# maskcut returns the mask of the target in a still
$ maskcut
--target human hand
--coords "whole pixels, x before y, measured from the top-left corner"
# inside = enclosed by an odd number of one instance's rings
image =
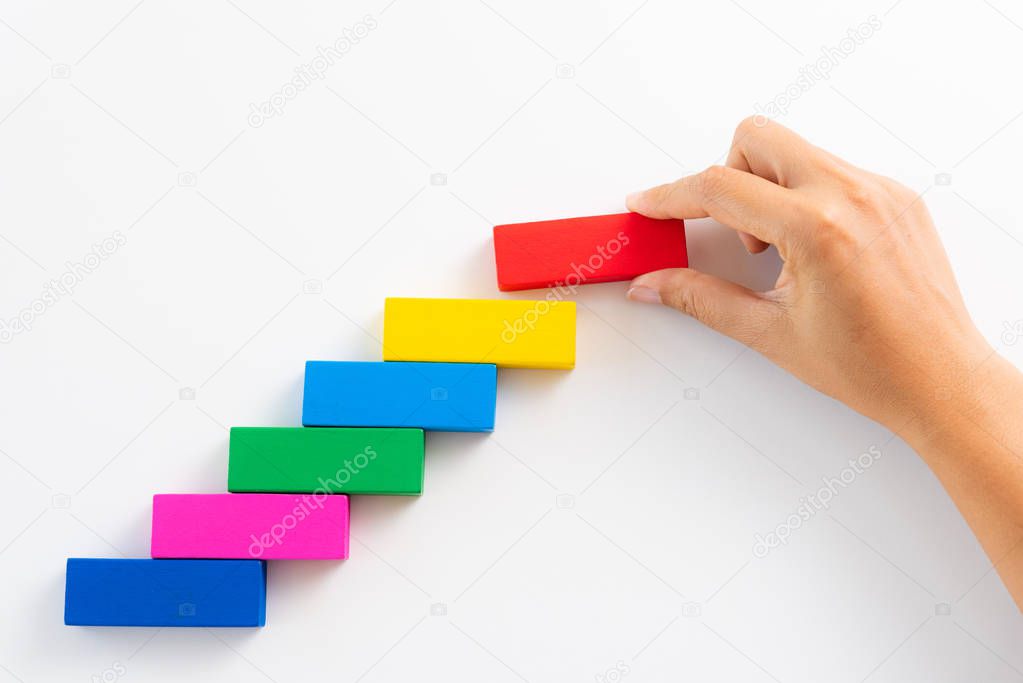
[[[670,305],[756,350],[812,386],[897,431],[926,428],[928,420],[913,420],[927,413],[944,394],[953,391],[993,352],[970,319],[936,230],[920,195],[892,180],[858,168],[814,146],[778,123],[759,124],[751,117],[738,126],[726,164],[627,197],[628,209],[655,218],[713,218],[736,231],[751,254],[774,245],[785,263],[773,289],[761,293],[692,269],[669,269],[636,277],[627,293],[632,300]]]

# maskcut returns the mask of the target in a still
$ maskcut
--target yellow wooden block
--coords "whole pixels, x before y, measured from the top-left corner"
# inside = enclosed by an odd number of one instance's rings
[[[399,298],[386,298],[385,303],[383,352],[384,361],[406,361],[491,363],[503,367],[568,369],[575,365],[576,305],[570,301],[559,301]]]

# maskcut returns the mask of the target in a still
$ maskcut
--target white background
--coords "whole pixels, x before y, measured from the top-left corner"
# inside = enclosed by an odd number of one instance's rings
[[[1003,353],[1023,364],[1015,323],[1023,318],[1019,198],[1023,94],[1016,81],[1023,53],[1023,9],[1008,0],[839,2],[460,2],[275,3],[253,0],[0,3],[0,317],[9,321],[101,240],[120,230],[127,242],[0,349],[0,681],[310,680],[595,681],[620,665],[627,680],[1019,681],[1023,676],[1023,620],[950,500],[915,454],[879,426],[813,391],[751,352],[671,311],[625,302],[623,283],[586,287],[579,293],[578,364],[572,372],[501,371],[496,432],[491,435],[429,434],[425,495],[417,499],[354,499],[352,558],[342,563],[272,563],[266,628],[261,630],[87,629],[62,626],[65,557],[146,557],[153,492],[222,492],[226,482],[228,425],[299,425],[304,359],[377,359],[384,296],[497,297],[490,233],[494,223],[619,211],[626,193],[721,161],[736,122],[782,93],[821,52],[875,14],[882,28],[794,100],[780,120],[826,148],[925,193],[978,326]],[[776,256],[748,257],[725,229],[701,220],[689,225],[692,265],[765,287],[778,267]],[[806,496],[873,445],[883,456],[767,558],[753,557],[753,538],[782,524]],[[377,28],[261,127],[249,126],[250,104],[265,101],[317,54],[369,14]]]

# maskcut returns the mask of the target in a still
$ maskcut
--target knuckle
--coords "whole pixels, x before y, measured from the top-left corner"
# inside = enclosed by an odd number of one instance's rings
[[[854,210],[860,213],[867,214],[873,214],[878,212],[878,209],[884,197],[873,188],[862,181],[858,182],[844,183],[842,189],[843,197],[847,205]]]
[[[827,177],[843,184],[848,183],[850,184],[862,181],[863,171],[849,164],[840,158],[828,152],[815,148],[814,152],[815,162],[820,171]]]
[[[745,138],[759,134],[760,130],[767,124],[768,119],[755,116],[748,116],[740,121],[735,130],[733,137],[733,142],[737,143]]]
[[[673,288],[669,295],[669,304],[680,311],[706,324],[713,326],[714,318],[714,310],[706,296],[702,296],[700,284],[701,276],[694,272],[691,276],[691,281],[685,285]]]
[[[856,249],[856,237],[851,223],[847,218],[847,209],[833,202],[819,202],[804,207],[804,214],[810,225],[811,249],[821,257],[828,258],[852,251]]]
[[[703,322],[708,322],[710,317],[708,307],[702,297],[698,296],[691,287],[687,287],[680,290],[676,290],[672,295],[672,305],[683,313]]]
[[[713,198],[720,195],[726,185],[729,172],[729,170],[723,166],[719,165],[712,165],[696,176],[698,185],[696,188],[702,195]]]
[[[865,178],[861,177],[841,185],[843,199],[846,205],[854,214],[870,221],[887,224],[894,221],[907,209],[915,203],[918,197],[909,189],[893,180],[880,176],[869,176]]]
[[[885,177],[881,177],[881,184],[882,190],[899,205],[904,206],[914,202],[918,199],[919,195],[914,191],[908,187],[892,179]]]
[[[839,208],[831,203],[819,203],[813,205],[809,210],[809,215],[812,223],[817,231],[829,234],[842,231],[844,221]]]

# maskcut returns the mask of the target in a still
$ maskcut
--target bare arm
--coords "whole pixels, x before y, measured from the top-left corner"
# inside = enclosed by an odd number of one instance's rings
[[[1018,606],[1023,607],[1023,375],[989,346],[971,321],[926,206],[918,195],[890,179],[861,170],[812,145],[779,124],[748,119],[739,126],[726,164],[628,197],[629,209],[652,217],[697,218],[709,216],[736,230],[749,251],[757,253],[774,244],[785,264],[773,290],[760,293],[688,268],[660,271],[636,278],[629,290],[630,299],[673,306],[758,351],[814,387],[887,426],[905,439],[936,473],[980,541]]]

